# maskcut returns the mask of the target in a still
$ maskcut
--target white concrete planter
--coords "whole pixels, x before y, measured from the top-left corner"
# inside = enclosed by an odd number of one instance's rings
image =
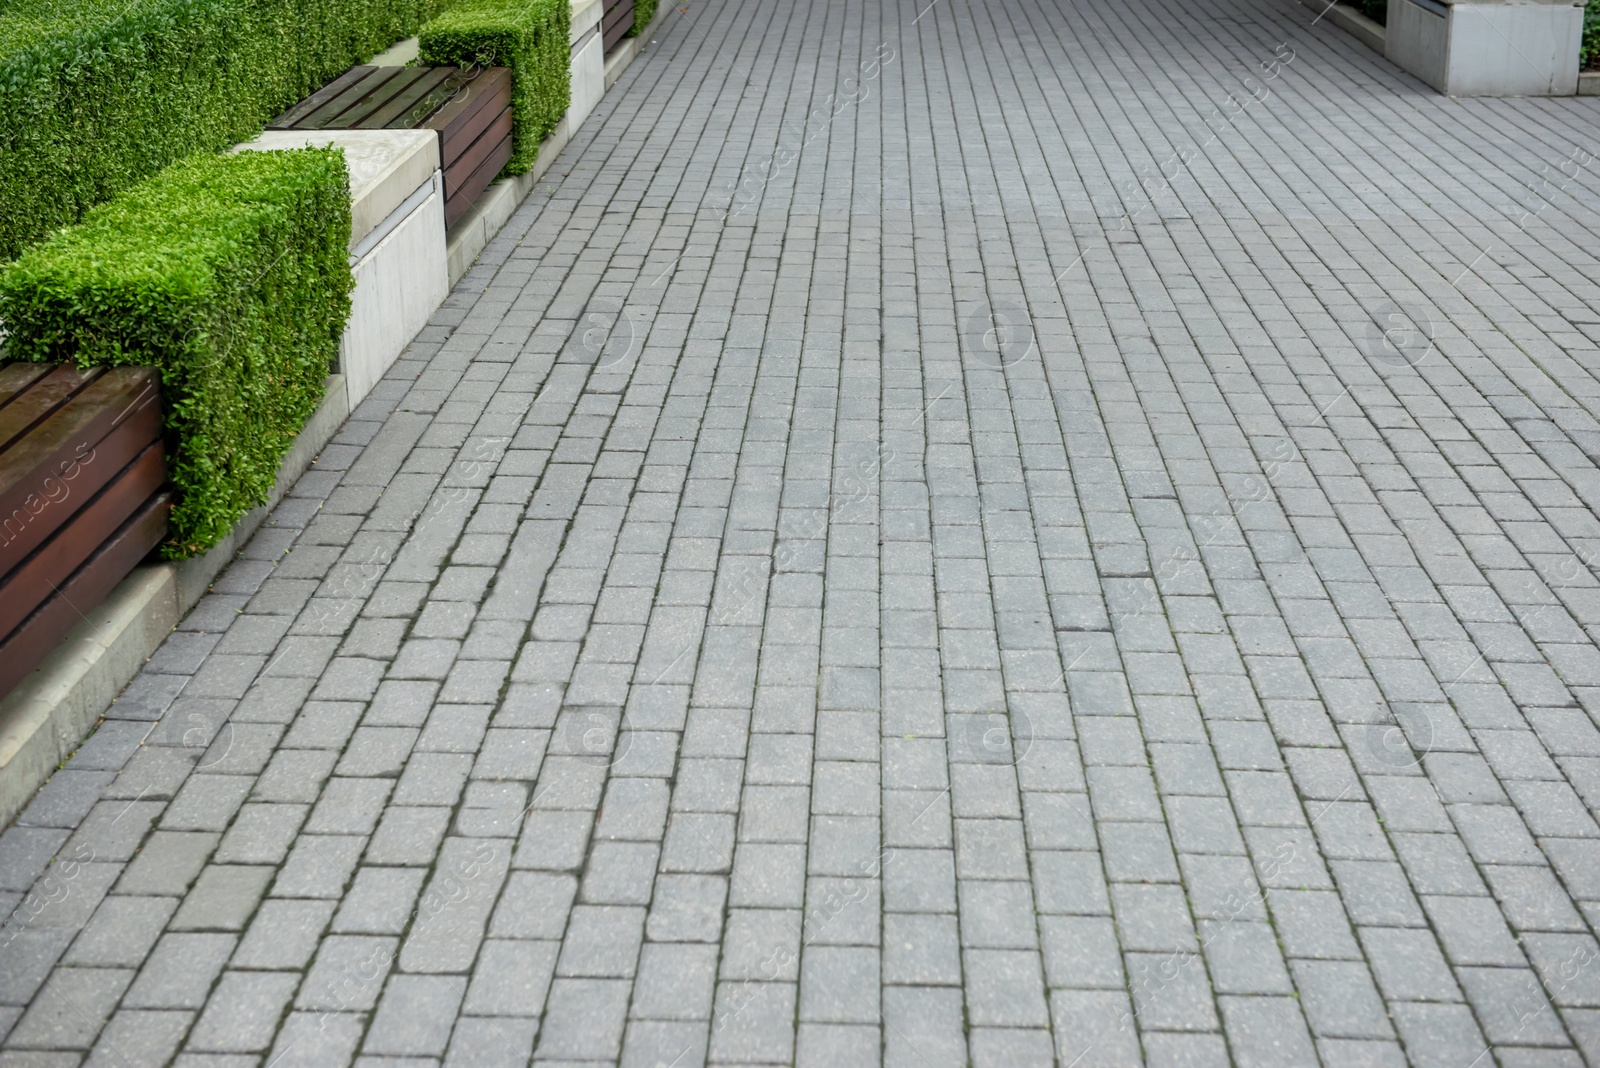
[[[601,31],[602,3],[598,0],[573,0],[571,7],[571,53],[570,78],[571,98],[566,118],[570,128],[576,129],[594,109],[605,92],[605,60]]]
[[[419,333],[448,294],[442,176],[437,170],[352,252],[355,283],[351,313],[340,348],[340,370],[345,376],[352,410],[371,391],[408,343]]]
[[[1463,0],[1389,0],[1385,57],[1437,90],[1450,96],[1548,96],[1576,94],[1583,9],[1569,0],[1525,0],[1518,2]]]

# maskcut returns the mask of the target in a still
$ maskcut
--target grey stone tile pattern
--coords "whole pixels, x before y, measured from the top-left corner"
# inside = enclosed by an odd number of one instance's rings
[[[1600,278],[1593,100],[1444,101],[1302,8],[1269,0],[1132,0],[1119,4],[715,0],[667,11],[645,53],[382,384],[0,844],[0,1063],[1065,1065],[1600,1064],[1600,580]]]

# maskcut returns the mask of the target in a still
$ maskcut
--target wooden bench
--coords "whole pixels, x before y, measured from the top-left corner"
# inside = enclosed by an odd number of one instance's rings
[[[268,125],[273,130],[385,129],[432,129],[439,134],[445,198],[444,211],[447,228],[463,216],[504,167],[512,152],[511,76],[508,68],[404,67],[356,66],[321,88]]]
[[[11,363],[0,366],[0,697],[10,692],[165,536],[172,497],[165,488],[166,474],[158,374],[152,368],[81,369],[65,365]]]
[[[627,35],[634,22],[635,4],[634,0],[604,0],[605,6],[601,24],[604,51],[608,52]]]

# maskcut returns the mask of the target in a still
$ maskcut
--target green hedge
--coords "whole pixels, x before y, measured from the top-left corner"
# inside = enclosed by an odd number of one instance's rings
[[[0,276],[0,328],[10,332],[9,354],[12,358],[96,365],[154,364],[162,374],[171,481],[178,492],[164,554],[173,558],[200,553],[220,540],[246,511],[266,501],[282,457],[320,401],[349,311],[352,278],[346,253],[351,231],[348,179],[341,151],[328,149],[192,156],[87,213],[82,221],[32,248]]]
[[[1580,69],[1596,66],[1600,66],[1600,0],[1589,0],[1585,8],[1580,56]]]
[[[533,165],[541,141],[558,125],[570,102],[570,5],[568,0],[462,0],[425,25],[420,33],[420,58],[423,65],[504,66],[512,69],[513,153],[503,173],[525,174]]]
[[[626,36],[638,36],[650,23],[654,17],[657,6],[657,0],[635,0],[635,16],[633,25]]]
[[[76,221],[89,208],[193,152],[216,151],[254,136],[265,122],[350,65],[412,33],[442,5],[437,0],[0,0],[0,261],[10,259],[53,230]]]

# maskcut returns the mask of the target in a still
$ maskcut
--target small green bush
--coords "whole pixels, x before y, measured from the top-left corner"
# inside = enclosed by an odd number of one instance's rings
[[[9,332],[9,356],[32,361],[75,361],[79,366],[153,364],[161,371],[169,452],[168,471],[177,493],[164,555],[174,558],[198,554],[218,542],[247,510],[265,502],[283,456],[320,401],[349,311],[352,280],[346,253],[351,231],[348,179],[341,152],[330,149],[192,156],[87,213],[82,222],[33,247],[0,275],[0,327]]]
[[[1580,69],[1596,66],[1600,66],[1600,0],[1589,0],[1585,8],[1580,56]]]
[[[462,0],[424,26],[420,33],[420,59],[424,65],[453,65],[465,67],[503,66],[512,69],[513,153],[503,173],[524,174],[531,168],[542,140],[558,125],[570,102],[570,5],[568,0]]]
[[[0,261],[15,257],[29,244],[80,218],[85,210],[193,152],[213,152],[254,136],[265,122],[350,65],[408,35],[441,7],[437,0],[0,0]]]
[[[1380,24],[1386,24],[1387,0],[1360,0],[1360,5],[1364,14]]]
[[[635,17],[632,27],[628,32],[627,36],[632,37],[640,35],[654,18],[658,0],[635,0]]]

